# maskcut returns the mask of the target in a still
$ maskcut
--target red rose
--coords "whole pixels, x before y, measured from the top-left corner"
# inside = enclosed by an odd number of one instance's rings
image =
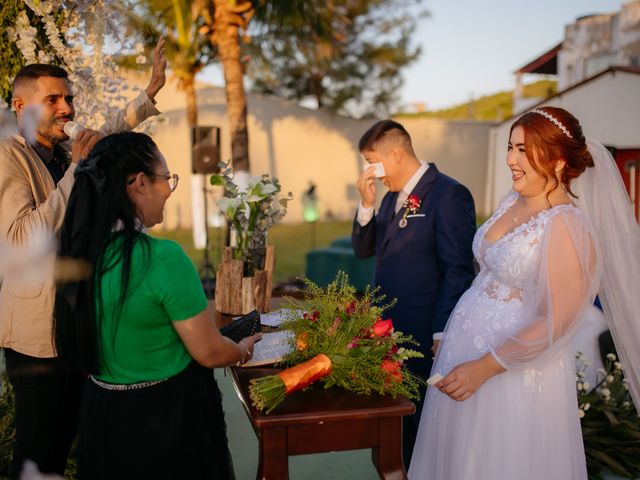
[[[391,319],[386,320],[378,319],[373,326],[373,334],[378,337],[387,336],[392,332],[393,328]]]
[[[415,195],[410,195],[408,198],[408,203],[410,208],[414,209],[419,207],[421,202],[420,201],[419,197]]]

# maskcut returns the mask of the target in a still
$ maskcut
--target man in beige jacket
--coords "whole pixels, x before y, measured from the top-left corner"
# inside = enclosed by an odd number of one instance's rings
[[[166,63],[162,39],[156,47],[151,81],[148,88],[98,131],[84,129],[74,140],[69,154],[64,124],[74,118],[73,91],[65,71],[59,67],[37,64],[24,67],[14,79],[12,104],[17,118],[20,133],[0,140],[0,238],[15,247],[24,246],[42,230],[57,234],[63,222],[66,206],[74,181],[74,170],[103,135],[132,129],[145,119],[159,113],[154,104],[154,97],[164,84]],[[16,433],[10,476],[18,479],[24,460],[34,460],[42,472],[63,474],[69,449],[77,430],[77,419],[84,379],[82,373],[69,371],[57,360],[52,338],[52,323],[55,288],[54,278],[20,278],[7,272],[0,288],[0,347],[4,348],[8,377],[14,388],[16,411],[15,417]]]

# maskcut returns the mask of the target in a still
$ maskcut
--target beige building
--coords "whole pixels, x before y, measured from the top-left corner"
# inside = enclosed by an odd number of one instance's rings
[[[364,161],[357,149],[358,139],[374,121],[351,119],[320,110],[312,110],[278,98],[248,94],[248,116],[249,150],[252,176],[267,173],[278,178],[285,193],[290,191],[294,194],[285,222],[302,222],[302,195],[312,181],[316,186],[321,218],[352,219],[360,199],[355,185]],[[479,211],[485,202],[486,159],[488,132],[493,123],[400,118],[412,136],[417,155],[424,161],[435,162],[440,170],[457,179],[470,188]],[[152,135],[167,159],[171,171],[180,175],[180,185],[167,203],[163,228],[189,228],[203,219],[203,177],[191,174],[191,138],[186,116],[185,95],[170,83],[158,94],[158,107],[163,113],[163,120],[154,126]],[[199,124],[221,127],[221,159],[230,159],[230,140],[226,114],[225,94],[222,88],[199,83],[197,93]],[[215,225],[222,221],[215,205],[215,200],[221,193],[219,189],[210,189],[208,208],[210,224]]]

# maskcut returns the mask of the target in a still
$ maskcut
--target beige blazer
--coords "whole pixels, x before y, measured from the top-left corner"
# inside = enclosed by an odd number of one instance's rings
[[[43,161],[21,135],[15,135],[9,138],[0,139],[0,238],[15,246],[23,246],[34,233],[42,229],[58,233],[61,228],[67,203],[74,181],[75,164],[71,164],[61,180],[56,186]],[[6,347],[30,356],[48,358],[55,356],[52,334],[52,324],[55,288],[52,276],[46,275],[46,280],[25,279],[6,272],[0,288],[0,347]],[[127,104],[123,110],[100,129],[105,134],[132,129],[147,118],[160,113],[144,92]]]

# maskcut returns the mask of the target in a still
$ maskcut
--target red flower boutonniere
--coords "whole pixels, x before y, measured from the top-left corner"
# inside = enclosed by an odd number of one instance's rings
[[[405,228],[407,225],[407,218],[409,214],[415,215],[419,210],[421,206],[421,201],[419,197],[413,194],[410,194],[403,204],[403,208],[405,209],[403,216],[399,223],[400,228]]]

